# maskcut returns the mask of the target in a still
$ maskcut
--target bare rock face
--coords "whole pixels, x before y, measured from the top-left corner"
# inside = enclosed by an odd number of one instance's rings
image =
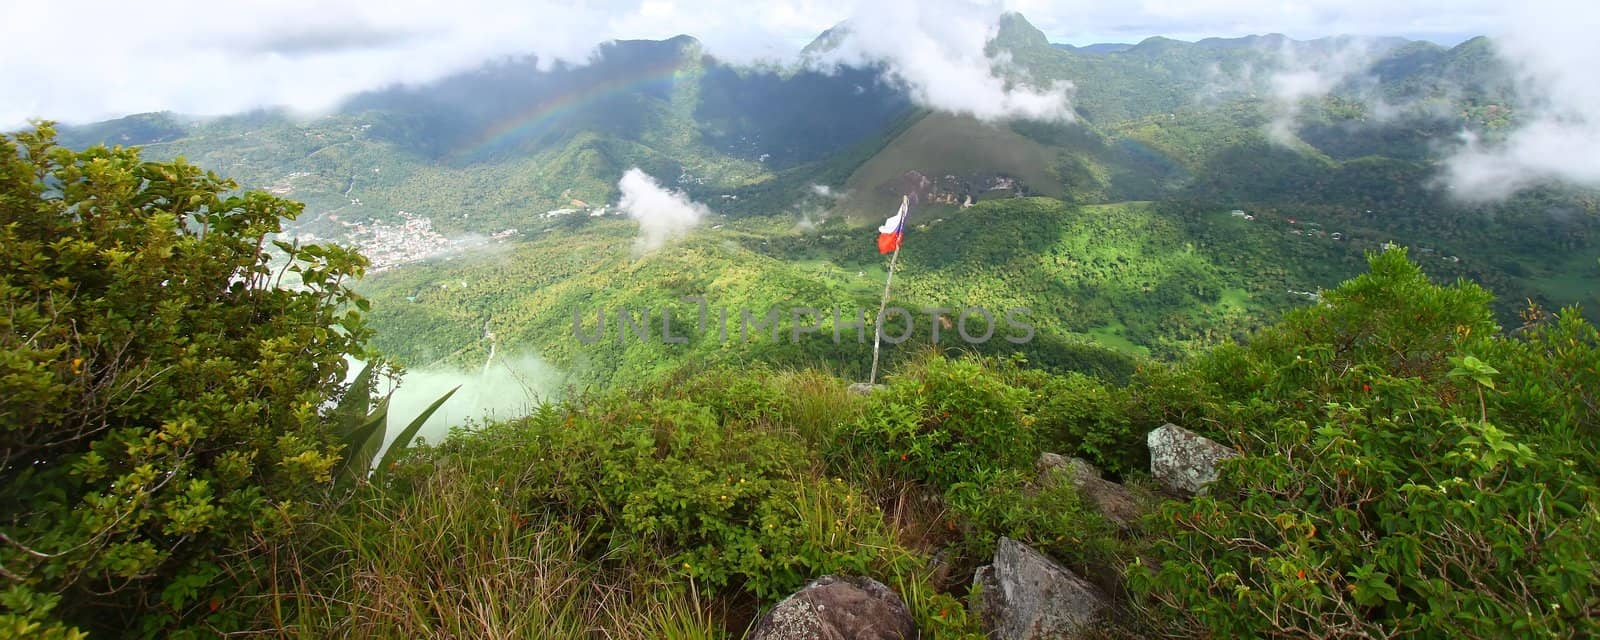
[[[886,385],[880,384],[871,384],[860,382],[850,384],[847,388],[849,392],[859,395],[868,395],[872,393],[886,389]]]
[[[981,615],[993,638],[1001,640],[1037,640],[1079,637],[1108,605],[1108,600],[1097,587],[1030,547],[1011,539],[1001,537],[992,564],[981,567],[974,577],[974,586],[982,589]]]
[[[756,623],[747,640],[913,640],[918,637],[914,619],[901,598],[886,586],[870,578],[830,575],[818,579],[779,603]]]
[[[1052,453],[1043,453],[1036,464],[1041,483],[1052,481],[1058,474],[1072,484],[1083,498],[1111,523],[1124,530],[1129,529],[1144,513],[1144,503],[1138,495],[1121,485],[1103,479],[1098,470],[1086,461],[1076,457],[1066,457]]]
[[[1152,476],[1169,492],[1182,496],[1193,496],[1199,494],[1205,485],[1217,478],[1216,464],[1221,460],[1237,456],[1232,449],[1190,431],[1169,423],[1150,432],[1147,437],[1147,443],[1150,451]]]

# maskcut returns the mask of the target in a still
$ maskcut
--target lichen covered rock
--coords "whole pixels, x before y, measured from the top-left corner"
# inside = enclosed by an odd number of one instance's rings
[[[917,636],[914,619],[901,598],[888,587],[870,578],[832,575],[817,579],[776,605],[755,624],[747,640],[914,640]]]
[[[1151,474],[1165,490],[1176,495],[1187,497],[1199,494],[1206,485],[1217,478],[1216,466],[1219,461],[1238,455],[1232,449],[1190,431],[1169,423],[1150,432],[1147,437],[1151,461]]]
[[[982,605],[980,612],[993,637],[1002,640],[1035,640],[1079,637],[1108,606],[1108,600],[1097,587],[1036,550],[1009,538],[1001,537],[992,564],[980,568],[974,577],[974,586],[981,589]]]
[[[1074,486],[1087,503],[1109,522],[1123,530],[1129,529],[1144,513],[1144,501],[1134,492],[1119,484],[1103,479],[1098,469],[1082,459],[1051,453],[1043,453],[1036,464],[1041,483],[1053,482],[1056,477],[1063,477]]]

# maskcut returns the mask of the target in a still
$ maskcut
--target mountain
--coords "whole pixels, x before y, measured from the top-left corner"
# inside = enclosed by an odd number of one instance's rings
[[[1080,47],[1069,44],[1061,43],[1052,43],[1052,46],[1070,51],[1089,53],[1109,53],[1125,51],[1133,47],[1133,44],[1119,43],[1098,43],[1087,45]]]
[[[425,85],[393,87],[353,96],[332,115],[306,120],[272,110],[205,121],[158,114],[66,129],[62,141],[77,147],[100,142],[143,145],[152,157],[181,157],[226,171],[247,187],[268,189],[307,202],[313,214],[301,222],[302,231],[337,234],[340,220],[395,220],[397,210],[430,216],[441,231],[490,233],[528,223],[527,217],[581,203],[614,201],[617,176],[638,165],[663,181],[677,181],[697,197],[711,197],[756,185],[786,185],[791,194],[804,192],[808,178],[823,173],[835,157],[880,135],[911,110],[905,96],[882,85],[871,70],[847,69],[831,74],[802,70],[733,68],[705,55],[695,39],[683,36],[664,41],[620,41],[601,46],[591,63],[579,67],[558,63],[545,70],[534,57],[502,61]]]
[[[153,157],[181,156],[308,205],[295,234],[359,243],[378,261],[362,289],[373,299],[381,349],[413,365],[479,366],[496,350],[533,351],[581,383],[608,383],[665,372],[686,361],[831,363],[853,373],[863,361],[859,345],[807,342],[582,345],[573,341],[572,311],[659,310],[696,295],[759,314],[769,307],[847,305],[874,310],[885,266],[870,245],[871,229],[908,194],[918,200],[894,295],[909,308],[966,303],[1027,306],[1039,313],[1039,341],[1021,350],[1043,366],[1125,375],[1131,358],[1172,356],[1249,331],[1360,271],[1366,252],[1406,244],[1436,279],[1470,278],[1501,294],[1497,310],[1509,325],[1529,300],[1548,307],[1587,302],[1600,287],[1597,203],[1594,193],[1560,186],[1532,190],[1495,206],[1455,203],[1432,186],[1443,141],[1465,129],[1492,138],[1518,123],[1523,105],[1486,38],[1449,48],[1398,39],[1327,38],[1301,42],[1276,34],[1189,42],[1157,37],[1129,46],[1075,48],[1053,45],[1019,13],[1001,17],[989,50],[1010,56],[1013,81],[1072,81],[1073,123],[985,122],[917,107],[906,90],[881,80],[881,68],[738,67],[708,56],[693,37],[609,43],[583,67],[512,58],[421,86],[392,87],[353,96],[333,114],[308,120],[269,110],[209,120],[153,113],[67,130],[70,143],[142,144]],[[619,177],[635,166],[712,210],[695,234],[652,255],[635,254],[634,222],[615,219]],[[1328,94],[1291,101],[1274,96],[1274,76],[1285,73],[1331,74]],[[803,54],[812,60],[848,38],[848,24],[821,33]]]

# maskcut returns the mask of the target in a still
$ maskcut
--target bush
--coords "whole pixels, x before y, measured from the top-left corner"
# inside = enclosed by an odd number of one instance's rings
[[[1592,475],[1597,461],[1591,448],[1553,443],[1552,435],[1571,433],[1586,414],[1567,399],[1566,380],[1547,375],[1567,359],[1533,367],[1538,375],[1496,371],[1496,366],[1530,366],[1527,353],[1554,346],[1538,334],[1527,346],[1508,346],[1488,322],[1488,296],[1474,285],[1434,286],[1397,251],[1373,257],[1372,271],[1326,296],[1330,304],[1296,312],[1243,348],[1222,349],[1195,364],[1228,411],[1215,416],[1247,456],[1223,463],[1210,495],[1187,503],[1169,503],[1152,522],[1154,565],[1134,572],[1134,583],[1148,599],[1222,636],[1588,637],[1600,633],[1594,613],[1600,605],[1600,565],[1592,546],[1600,536],[1600,495]],[[1567,321],[1562,349],[1585,351],[1578,359],[1600,362],[1592,335]],[[1485,363],[1473,354],[1500,354],[1501,361]],[[1515,392],[1501,393],[1512,379]]]
[[[947,495],[951,510],[962,517],[967,527],[960,542],[966,555],[981,563],[988,563],[1001,535],[1013,538],[1055,558],[1074,570],[1087,575],[1099,574],[1114,562],[1120,546],[1115,528],[1084,501],[1067,478],[1057,477],[1034,487],[1021,472],[1012,471],[1000,475],[986,487],[966,486]]]
[[[1046,448],[1055,452],[1084,458],[1111,476],[1118,478],[1137,470],[1148,468],[1148,453],[1142,442],[1142,432],[1135,428],[1130,411],[1126,392],[1084,375],[1074,373],[1050,379],[1037,393],[1039,400],[1035,412],[1039,431],[1048,444]]]
[[[681,582],[681,573],[663,574],[644,567],[621,571],[603,569],[585,553],[596,543],[593,533],[555,513],[531,513],[508,499],[502,483],[485,483],[484,468],[501,468],[498,460],[461,456],[439,461],[428,474],[413,473],[407,492],[364,487],[336,511],[323,513],[278,548],[273,560],[288,567],[274,625],[299,637],[382,638],[489,637],[590,638],[596,629],[605,629],[609,637],[645,640],[660,638],[725,638],[712,610]]]
[[[339,451],[318,411],[340,394],[348,356],[361,354],[369,333],[353,305],[365,306],[344,284],[362,273],[365,259],[337,246],[282,246],[289,259],[276,273],[263,246],[301,206],[256,191],[226,196],[238,186],[182,162],[142,162],[134,150],[96,147],[80,153],[54,146],[51,126],[0,138],[0,308],[0,452],[1,565],[12,583],[37,596],[0,598],[7,620],[45,610],[43,599],[62,596],[52,615],[85,628],[146,635],[172,633],[186,623],[230,625],[245,551],[297,520],[326,483]],[[276,287],[286,267],[300,282],[295,289]]]
[[[588,558],[616,566],[645,567],[712,591],[741,590],[762,598],[782,597],[814,577],[833,572],[882,575],[918,562],[894,540],[878,508],[857,489],[839,478],[817,478],[818,462],[788,434],[762,425],[774,417],[763,409],[773,398],[763,389],[744,399],[736,390],[704,405],[687,398],[615,395],[546,409],[528,418],[454,436],[431,455],[406,465],[427,464],[418,473],[436,473],[435,466],[451,467],[462,458],[494,459],[494,465],[476,465],[479,481],[500,491],[500,499],[527,514],[552,514],[594,535]],[[397,468],[395,490],[405,491],[407,472]],[[697,388],[703,381],[687,381],[684,388]],[[741,389],[730,380],[724,388]]]
[[[932,356],[890,380],[887,390],[872,395],[862,416],[846,428],[839,457],[848,460],[868,460],[890,477],[923,482],[945,490],[960,484],[983,484],[1001,470],[1027,468],[1038,454],[1032,416],[1024,410],[1032,396],[1027,389],[1010,385],[1002,376],[977,361]]]

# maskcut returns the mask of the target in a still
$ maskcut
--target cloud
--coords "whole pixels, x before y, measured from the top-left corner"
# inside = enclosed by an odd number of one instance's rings
[[[417,416],[429,405],[454,387],[461,387],[424,425],[418,435],[433,443],[441,442],[451,426],[464,425],[468,420],[505,419],[529,414],[541,401],[554,399],[564,379],[559,371],[535,355],[495,356],[482,367],[470,370],[448,367],[432,367],[407,370],[391,398],[385,447]],[[359,371],[359,363],[350,370]]]
[[[1516,46],[1557,49],[1588,47],[1592,37],[1580,30],[1595,23],[1592,6],[1484,0],[1295,0],[1232,0],[1215,4],[1150,0],[1128,3],[1045,0],[989,0],[981,4],[958,0],[775,0],[771,2],[646,0],[459,0],[449,3],[365,3],[318,0],[236,0],[223,13],[204,0],[150,0],[139,3],[88,0],[72,3],[12,2],[0,32],[0,130],[18,127],[30,116],[82,122],[162,109],[197,115],[226,114],[275,105],[312,113],[329,110],[356,92],[402,83],[419,84],[505,56],[537,55],[542,64],[586,61],[598,43],[615,38],[664,38],[686,32],[700,39],[709,53],[729,61],[795,60],[799,49],[827,27],[851,20],[850,56],[891,66],[891,79],[912,88],[923,103],[997,118],[1066,116],[1067,86],[1006,85],[1006,61],[981,54],[1001,9],[1019,10],[1055,41],[1082,44],[1106,41],[1136,42],[1153,34],[1185,39],[1278,32],[1302,39],[1345,33],[1439,38],[1452,44],[1468,36],[1513,31],[1536,34],[1543,28],[1578,32],[1541,42],[1535,36]],[[58,41],[66,30],[84,47],[61,48]],[[1516,53],[1536,67],[1549,55]],[[1582,51],[1554,52],[1556,56],[1581,57]]]
[[[1400,36],[1454,43],[1471,36],[1492,32],[1509,4],[1495,0],[1308,0],[1234,0],[1203,2],[1184,2],[1168,0],[1142,0],[1134,2],[1079,2],[1055,0],[1007,0],[1008,7],[1022,13],[1055,40],[1081,45],[1098,42],[1135,42],[1156,35],[1191,41],[1209,37],[1233,37],[1255,34],[1282,33],[1300,40],[1343,34]]]
[[[1205,82],[1197,91],[1194,97],[1196,102],[1204,106],[1215,106],[1222,101],[1252,94],[1257,83],[1254,63],[1246,62],[1231,70],[1225,70],[1218,62],[1211,62],[1206,69]]]
[[[862,5],[836,31],[835,47],[818,53],[811,63],[824,67],[832,65],[868,66],[883,65],[886,78],[907,90],[915,102],[927,107],[989,121],[1019,119],[1069,121],[1073,116],[1069,101],[1072,83],[1058,81],[1039,87],[1018,76],[1007,55],[991,56],[985,49],[997,33],[1003,6],[951,0],[886,0]]]
[[[1453,195],[1466,200],[1500,199],[1533,185],[1559,181],[1600,188],[1600,85],[1594,82],[1595,69],[1600,69],[1600,42],[1593,37],[1593,27],[1600,19],[1600,8],[1590,4],[1557,5],[1546,2],[1521,3],[1522,9],[1506,23],[1506,32],[1495,39],[1496,51],[1513,69],[1523,104],[1514,129],[1501,141],[1488,142],[1469,135],[1445,163],[1445,181]]]
[[[1375,51],[1370,40],[1363,38],[1340,39],[1331,49],[1313,49],[1286,41],[1275,51],[1277,68],[1267,79],[1268,99],[1271,120],[1264,126],[1268,139],[1281,146],[1292,147],[1298,143],[1297,131],[1299,118],[1308,102],[1323,98],[1341,85],[1364,74],[1375,59]]]
[[[622,194],[619,206],[628,216],[639,222],[640,234],[636,242],[636,250],[640,252],[650,252],[685,234],[712,212],[705,205],[691,201],[685,193],[664,188],[652,177],[638,168],[633,168],[625,172],[617,185]]]
[[[136,5],[109,1],[73,4],[27,2],[8,7],[0,32],[0,86],[0,128],[10,128],[33,116],[78,122],[165,109],[195,115],[218,115],[277,105],[312,113],[329,110],[355,92],[401,83],[422,83],[507,55],[534,52],[546,63],[558,59],[582,62],[603,38],[613,13],[541,0],[518,5],[490,0],[459,0],[448,4],[404,3],[331,3],[318,0],[245,0],[229,4],[226,12],[199,0],[150,0]],[[51,44],[68,32],[85,45],[67,50]],[[50,56],[36,55],[41,50],[58,51]]]
[[[351,51],[391,48],[422,39],[426,33],[403,30],[388,30],[376,28],[363,28],[356,25],[350,25],[344,28],[315,27],[299,32],[265,34],[256,38],[220,41],[217,46],[227,49],[235,49],[245,53],[262,53],[289,56],[327,54]]]

